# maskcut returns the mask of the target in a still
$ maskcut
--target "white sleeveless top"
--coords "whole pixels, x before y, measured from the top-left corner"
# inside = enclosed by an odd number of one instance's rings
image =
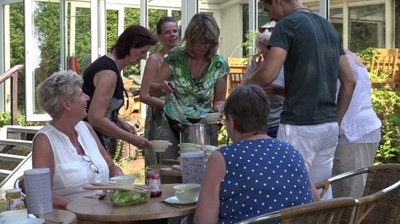
[[[356,84],[351,101],[341,123],[339,138],[339,144],[354,143],[376,143],[380,141],[380,132],[381,122],[374,111],[371,99],[371,84],[367,69],[365,67],[361,67],[349,60],[350,65],[356,82]],[[338,79],[337,86],[338,91],[340,87],[340,82]]]
[[[88,185],[92,182],[109,183],[109,169],[107,164],[100,152],[94,139],[84,122],[81,121],[74,127],[78,134],[78,141],[83,148],[86,155],[90,157],[92,161],[98,168],[99,172],[98,174],[92,171],[90,167],[91,163],[84,160],[81,155],[78,155],[76,150],[68,136],[58,130],[48,122],[43,128],[39,130],[37,134],[41,133],[46,135],[48,138],[52,147],[54,156],[54,175],[52,185],[52,191],[55,193],[72,200],[81,198],[85,195],[93,194],[96,191],[88,191],[81,188]]]

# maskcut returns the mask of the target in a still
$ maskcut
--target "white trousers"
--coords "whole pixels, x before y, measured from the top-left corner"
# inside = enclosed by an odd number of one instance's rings
[[[277,138],[293,145],[302,155],[307,169],[312,182],[316,183],[331,177],[333,164],[334,155],[338,141],[338,123],[336,122],[323,123],[325,124],[299,126],[299,125],[280,124],[278,131]],[[322,198],[323,199],[332,199],[332,191],[331,186]]]
[[[334,163],[332,172],[332,176],[335,176],[345,172],[373,165],[378,147],[380,143],[350,143],[346,144],[338,145],[335,154]],[[362,196],[366,181],[367,173],[362,175],[358,175],[348,178],[332,183],[333,193],[333,198],[342,197],[348,197],[359,198]]]

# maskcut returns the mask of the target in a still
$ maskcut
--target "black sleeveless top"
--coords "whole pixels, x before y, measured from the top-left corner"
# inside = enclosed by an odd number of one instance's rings
[[[93,83],[93,80],[96,73],[106,70],[110,70],[114,71],[117,78],[117,82],[112,99],[106,112],[105,117],[115,123],[117,122],[119,109],[123,105],[124,101],[124,95],[123,97],[124,88],[122,78],[118,69],[118,68],[113,60],[106,56],[102,56],[93,62],[85,71],[83,75],[83,79],[84,81],[82,89],[84,93],[91,97],[87,105],[87,112],[91,105],[91,101],[96,88]],[[109,137],[104,135],[95,129],[96,132],[103,146],[107,149],[109,141]],[[87,118],[83,119],[87,121]]]

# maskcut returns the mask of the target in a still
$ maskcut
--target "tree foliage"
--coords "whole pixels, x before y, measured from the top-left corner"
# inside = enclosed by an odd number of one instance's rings
[[[60,35],[61,28],[60,19],[60,3],[56,2],[51,2],[35,1],[33,14],[34,16],[33,20],[34,42],[35,46],[29,50],[33,50],[35,57],[34,74],[26,74],[27,75],[34,75],[34,85],[36,86],[54,72],[60,69],[60,54],[61,50]],[[75,18],[75,30],[74,34],[75,40],[74,44],[70,42],[71,32],[71,17],[72,17],[70,4],[67,4],[68,9],[66,15],[66,54],[62,57],[74,56],[79,64],[79,74],[83,74],[84,70],[91,64],[91,37],[90,8],[76,7]],[[10,44],[11,66],[25,63],[24,46],[24,13],[23,2],[10,4]],[[115,10],[107,10],[106,24],[107,46],[107,53],[118,37],[118,12]],[[134,8],[126,8],[124,18],[124,28],[133,24],[140,24],[140,9]],[[149,30],[156,36],[156,24],[161,17],[167,15],[167,11],[163,10],[149,9]],[[18,105],[20,111],[24,111],[25,105],[25,74],[23,74],[19,74],[19,82]],[[131,75],[140,75],[140,65],[127,67],[124,71],[124,76],[127,77]],[[176,20],[181,20],[181,11],[171,11]],[[151,48],[149,52],[153,53],[159,50],[160,45],[158,44]],[[73,52],[69,52],[71,47]]]

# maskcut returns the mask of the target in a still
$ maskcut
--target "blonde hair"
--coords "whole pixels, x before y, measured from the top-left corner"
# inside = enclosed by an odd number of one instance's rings
[[[61,103],[62,100],[65,99],[69,102],[74,102],[75,92],[75,87],[77,86],[82,87],[83,79],[76,73],[70,70],[66,71],[62,71],[56,72],[46,79],[38,86],[36,91],[37,95],[37,102],[40,107],[48,113],[51,117],[56,119],[61,117],[63,110]]]
[[[219,42],[220,30],[215,20],[211,14],[205,13],[196,13],[192,18],[189,23],[187,27],[182,41],[185,46],[185,50],[190,57],[194,58],[193,41],[198,39],[203,38],[212,43],[210,47],[205,56],[206,60],[210,61],[212,57],[216,54],[219,46]]]

